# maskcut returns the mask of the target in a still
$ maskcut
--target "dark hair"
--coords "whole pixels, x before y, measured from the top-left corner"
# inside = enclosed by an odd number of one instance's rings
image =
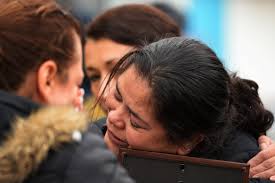
[[[150,43],[158,40],[165,37],[180,36],[180,29],[173,19],[161,11],[156,8],[150,6],[138,4],[130,4],[116,7],[108,10],[94,19],[88,27],[87,34],[88,38],[91,38],[97,40],[104,38],[110,39],[118,43],[138,47],[143,46],[145,41]]]
[[[136,51],[129,53],[118,62],[110,76],[109,81],[114,77],[119,75],[132,65],[139,75],[147,80],[152,90],[151,100],[156,118],[163,126],[167,130],[167,134],[170,140],[175,143],[192,137],[196,134],[200,134],[204,135],[204,143],[210,149],[216,146],[222,145],[225,139],[226,133],[230,131],[234,127],[245,131],[257,136],[261,133],[263,133],[273,124],[273,116],[269,111],[265,110],[257,93],[258,88],[255,82],[248,80],[244,80],[235,76],[230,77],[223,65],[214,52],[207,46],[195,40],[176,37],[161,40]]]
[[[70,63],[71,64],[74,51],[74,33],[80,37],[80,28],[78,22],[69,14],[56,4],[55,0],[1,0],[0,3],[0,55],[0,89],[8,91],[14,91],[18,90],[29,72],[34,71],[46,60],[51,59],[57,63],[58,68],[58,72],[62,73]]]
[[[258,138],[260,134],[265,134],[268,129],[273,125],[274,117],[272,113],[264,108],[264,106],[259,96],[258,91],[258,87],[257,83],[251,80],[246,79],[242,79],[238,77],[234,74],[231,78],[232,90],[231,95],[233,98],[232,102],[236,112],[232,120],[235,126],[242,130],[246,131],[251,134],[255,137]]]
[[[186,26],[186,23],[184,15],[181,13],[176,9],[172,6],[167,3],[161,2],[155,2],[151,4],[152,6],[157,8],[159,9],[171,17],[179,26],[182,30],[185,30]]]

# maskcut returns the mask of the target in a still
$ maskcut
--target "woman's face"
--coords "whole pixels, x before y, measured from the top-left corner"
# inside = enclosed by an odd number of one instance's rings
[[[169,142],[164,129],[155,118],[152,105],[151,94],[151,89],[148,84],[147,81],[140,77],[138,73],[137,73],[132,65],[124,73],[120,75],[116,81],[112,83],[112,86],[107,90],[108,94],[106,96],[106,106],[108,110],[107,123],[107,130],[104,139],[109,148],[117,155],[120,146],[125,147],[143,150],[145,150],[172,153],[177,154],[178,146]]]
[[[96,40],[92,39],[88,39],[85,46],[85,55],[87,74],[90,79],[91,83],[91,89],[92,93],[96,96],[100,95],[100,88],[103,88],[105,82],[106,82],[107,78],[106,78],[114,66],[119,60],[121,58],[127,53],[134,48],[131,46],[126,45],[117,43],[109,39],[102,39]]]

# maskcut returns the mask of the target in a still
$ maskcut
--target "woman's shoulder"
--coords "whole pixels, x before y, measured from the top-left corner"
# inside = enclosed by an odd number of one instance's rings
[[[15,123],[14,128],[7,139],[2,145],[0,151],[0,179],[6,182],[22,182],[24,179],[27,182],[47,182],[51,181],[58,182],[85,182],[89,180],[95,180],[95,182],[105,182],[113,177],[115,182],[132,182],[123,168],[117,163],[116,158],[107,148],[103,140],[102,136],[93,133],[89,130],[86,115],[78,112],[71,108],[66,108],[53,107],[42,109],[25,119],[18,119]]]
[[[63,145],[62,148],[57,151],[51,151],[47,159],[41,166],[35,176],[31,177],[31,182],[40,182],[48,179],[62,182],[88,182],[92,180],[97,183],[106,182],[113,179],[113,182],[129,183],[133,182],[126,172],[119,164],[114,154],[110,151],[108,149],[104,142],[102,137],[88,130],[83,133],[80,140],[69,143]],[[53,174],[50,172],[56,172]]]
[[[61,107],[45,107],[32,114],[26,118],[17,118],[7,137],[3,142],[0,149],[0,170],[7,170],[4,172],[0,172],[0,179],[9,182],[21,182],[37,169],[45,160],[49,155],[51,151],[62,149],[63,144],[69,143],[73,141],[73,134],[78,131],[84,130],[87,125],[85,114],[77,113],[73,108]],[[18,167],[15,170],[14,167]]]

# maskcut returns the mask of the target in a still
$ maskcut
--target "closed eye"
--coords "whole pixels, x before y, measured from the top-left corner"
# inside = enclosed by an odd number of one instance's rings
[[[89,80],[92,82],[99,81],[101,77],[100,75],[91,75],[90,77],[89,75]]]

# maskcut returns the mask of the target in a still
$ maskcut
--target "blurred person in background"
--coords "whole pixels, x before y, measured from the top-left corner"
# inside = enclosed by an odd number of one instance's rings
[[[99,95],[100,88],[104,87],[107,76],[119,59],[123,57],[127,53],[132,50],[143,46],[145,42],[153,42],[165,37],[180,36],[180,27],[167,15],[158,9],[148,5],[134,4],[129,4],[112,8],[104,12],[95,18],[87,28],[87,35],[85,47],[85,53],[86,71],[91,83],[91,90],[94,97],[88,102],[86,106],[89,110],[94,107],[95,102]],[[103,105],[103,109],[99,106],[97,106],[92,115],[93,120],[97,119],[105,115],[106,111]]]
[[[67,12],[62,9],[52,0],[0,0],[0,7],[0,122],[0,139],[1,143],[0,154],[0,182],[11,183],[27,182],[40,183],[59,182],[76,183],[95,182],[99,183],[106,182],[133,182],[128,176],[124,169],[118,165],[115,157],[106,147],[102,138],[94,134],[90,133],[88,120],[85,114],[77,111],[81,110],[83,92],[79,87],[83,78],[82,61],[83,57],[79,23]],[[57,107],[46,107],[51,104]]]

